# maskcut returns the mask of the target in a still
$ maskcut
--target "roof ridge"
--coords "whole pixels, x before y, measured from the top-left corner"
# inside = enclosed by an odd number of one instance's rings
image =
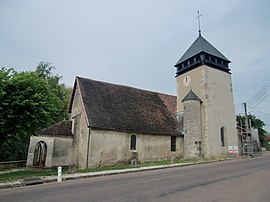
[[[124,87],[133,89],[142,91],[149,92],[153,93],[160,94],[164,95],[177,97],[178,96],[162,92],[154,91],[153,91],[149,89],[144,89],[137,87],[130,86],[122,84],[112,83],[104,81],[98,80],[93,79],[79,76],[76,76],[76,78],[81,79],[92,80],[90,81],[98,82],[106,84],[114,85]]]

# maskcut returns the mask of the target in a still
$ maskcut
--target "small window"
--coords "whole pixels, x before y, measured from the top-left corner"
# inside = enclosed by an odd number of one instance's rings
[[[175,136],[171,136],[171,149],[172,153],[174,151],[176,151],[176,137]]]
[[[225,130],[224,132],[225,128],[223,127],[221,127],[220,132],[221,142],[221,146],[224,147],[225,147]]]
[[[130,150],[136,150],[136,135],[132,135],[131,137],[130,146]]]

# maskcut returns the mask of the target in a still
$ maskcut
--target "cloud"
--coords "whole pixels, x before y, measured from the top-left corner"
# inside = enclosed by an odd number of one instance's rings
[[[116,83],[172,94],[176,94],[175,73],[174,65],[195,39],[198,35],[197,10],[202,13],[201,22],[203,36],[233,62],[231,64],[235,101],[237,108],[236,113],[242,112],[241,103],[253,96],[257,91],[269,78],[269,66],[270,28],[268,20],[268,9],[270,4],[268,0],[254,1],[235,0],[221,1],[207,0],[203,1],[155,0],[142,1],[111,0],[89,1],[83,0],[73,1],[55,0],[39,1],[30,0],[22,1],[1,1],[0,12],[0,56],[1,66],[12,67],[19,71],[24,70],[33,70],[40,61],[48,61],[56,65],[56,73],[63,76],[63,82],[71,86],[76,75]]]

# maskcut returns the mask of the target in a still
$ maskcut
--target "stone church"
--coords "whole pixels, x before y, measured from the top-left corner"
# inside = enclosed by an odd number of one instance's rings
[[[104,165],[127,163],[134,159],[140,162],[155,161],[176,158],[204,158],[217,157],[238,152],[238,142],[236,128],[234,105],[231,78],[230,61],[203,37],[200,32],[197,38],[175,65],[176,69],[177,96],[148,91],[122,85],[113,84],[80,77],[76,77],[69,108],[70,120],[61,122],[43,130],[31,137],[30,142],[27,162],[27,166],[42,166],[49,167],[74,165],[78,168],[85,168]]]

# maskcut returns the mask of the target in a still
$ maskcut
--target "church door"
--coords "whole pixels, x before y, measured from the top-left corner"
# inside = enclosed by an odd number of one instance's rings
[[[45,165],[46,158],[47,152],[47,146],[45,142],[41,141],[40,142],[39,141],[35,147],[34,156],[33,165],[37,167],[44,167]]]

